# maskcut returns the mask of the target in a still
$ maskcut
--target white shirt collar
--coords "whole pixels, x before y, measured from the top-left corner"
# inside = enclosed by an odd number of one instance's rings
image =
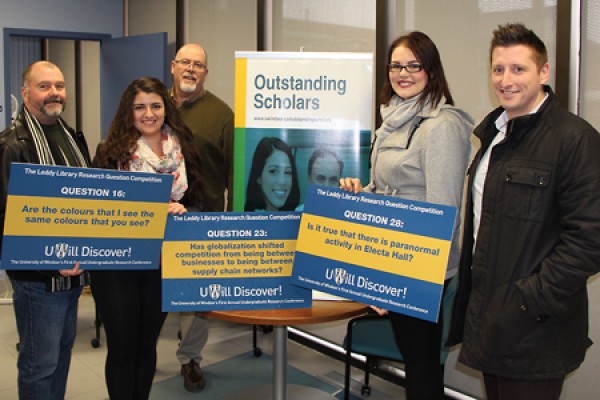
[[[499,132],[506,133],[506,126],[509,122],[508,117],[506,111],[505,111],[496,119],[495,123],[496,127]],[[548,93],[546,92],[544,97],[540,103],[535,107],[527,114],[533,114],[537,112],[541,107],[544,103],[548,97]]]

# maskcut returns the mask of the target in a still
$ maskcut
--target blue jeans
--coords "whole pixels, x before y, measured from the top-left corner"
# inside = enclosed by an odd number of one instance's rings
[[[18,369],[18,387],[20,400],[64,400],[73,344],[76,334],[76,325],[78,302],[81,291],[81,287],[67,291],[51,293],[46,290],[46,283],[12,280],[13,290],[13,302],[20,343],[17,365]]]

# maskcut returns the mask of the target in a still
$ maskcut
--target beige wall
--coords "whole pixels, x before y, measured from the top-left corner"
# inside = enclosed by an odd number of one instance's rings
[[[376,0],[338,0],[316,1],[273,0],[273,7],[272,50],[277,51],[369,52],[374,52],[376,36]]]
[[[92,158],[101,138],[100,123],[100,98],[99,41],[81,41],[81,60],[82,64],[81,89],[81,130],[85,135]],[[50,60],[54,60],[64,73],[68,96],[67,105],[63,117],[71,127],[76,128],[75,122],[76,118],[75,107],[78,95],[75,84],[75,40],[49,40],[48,51]]]
[[[56,63],[63,73],[67,90],[67,104],[62,116],[69,125],[75,128],[76,113],[75,112],[75,106],[77,99],[77,95],[75,89],[75,42],[71,40],[48,40],[48,59]]]
[[[187,20],[188,29],[186,43],[200,43],[207,51],[209,72],[206,82],[206,88],[221,98],[234,110],[234,96],[235,84],[234,79],[235,51],[255,51],[257,47],[258,26],[257,17],[257,0],[189,0],[189,13]]]
[[[101,118],[100,107],[100,56],[100,43],[92,41],[83,41],[81,47],[81,60],[82,64],[81,85],[82,100],[81,104],[82,108],[82,113],[85,117],[82,122],[82,130],[85,134],[90,152],[93,158],[102,134],[100,116]]]

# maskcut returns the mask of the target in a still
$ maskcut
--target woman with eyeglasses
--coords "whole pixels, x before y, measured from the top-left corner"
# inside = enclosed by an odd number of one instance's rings
[[[382,124],[376,132],[371,158],[371,182],[364,188],[358,178],[343,178],[340,182],[342,189],[357,193],[362,190],[377,194],[452,206],[458,209],[446,275],[445,287],[458,270],[460,214],[464,181],[470,154],[470,136],[474,120],[466,113],[455,107],[444,72],[438,49],[429,37],[423,33],[415,31],[400,37],[393,42],[388,51],[386,73],[388,78],[384,83],[380,96]],[[445,357],[441,357],[443,320],[441,310],[439,320],[435,323],[389,311],[397,344],[404,357],[406,376],[406,395],[409,400],[433,400],[444,399],[444,386],[443,382]],[[372,307],[380,315],[388,314],[387,310]]]

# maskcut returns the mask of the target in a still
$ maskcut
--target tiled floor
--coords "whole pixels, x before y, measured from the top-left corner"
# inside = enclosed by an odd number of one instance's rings
[[[92,348],[91,341],[95,336],[94,327],[94,303],[91,295],[81,295],[78,325],[78,334],[74,348],[66,399],[71,400],[103,400],[108,398],[104,382],[105,343],[102,335],[100,348]],[[207,365],[252,350],[251,328],[248,326],[212,320],[210,330],[209,341],[204,351],[202,366]],[[12,305],[8,304],[0,304],[0,400],[10,400],[17,399],[16,343],[18,342]],[[330,381],[343,377],[343,363],[309,349],[294,342],[288,341],[288,362],[296,368]],[[169,315],[162,332],[158,347],[158,363],[155,381],[162,380],[178,375],[180,366],[175,356],[177,344],[177,320],[173,315]],[[371,384],[374,390],[369,400],[404,399],[402,388],[373,376]],[[259,345],[266,354],[271,354],[272,344],[272,335],[259,333]],[[6,282],[0,279],[0,299]],[[360,371],[354,371],[356,378],[361,376]]]

